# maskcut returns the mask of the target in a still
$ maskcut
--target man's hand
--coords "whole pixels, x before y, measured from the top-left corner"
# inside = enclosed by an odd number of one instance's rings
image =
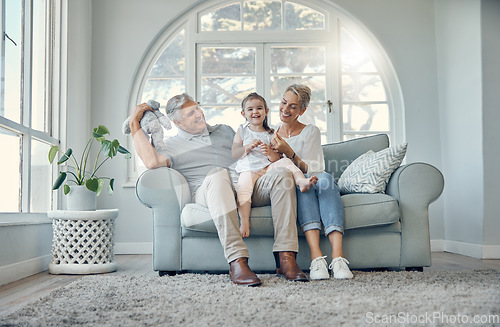
[[[152,108],[147,105],[146,103],[142,103],[142,104],[137,105],[134,110],[130,117],[129,123],[131,131],[132,137],[139,130],[141,129],[140,122],[144,115],[144,114],[147,110],[151,110],[152,112]]]
[[[145,133],[141,130],[140,122],[144,114],[148,110],[153,110],[145,103],[136,106],[133,112],[130,117],[129,122],[132,137],[136,151],[139,156],[147,168],[151,169],[159,167],[170,167],[170,163],[168,159],[164,156],[157,152],[155,148],[150,143],[148,138]]]

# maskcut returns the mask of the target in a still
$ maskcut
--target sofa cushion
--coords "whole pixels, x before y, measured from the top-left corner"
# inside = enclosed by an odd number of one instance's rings
[[[194,203],[186,204],[181,213],[181,226],[190,230],[203,232],[218,233],[209,212],[208,208]]]
[[[388,181],[391,175],[400,165],[406,153],[407,143],[388,148],[377,152],[369,151],[362,155],[352,162],[342,174],[338,182],[341,194],[358,193],[385,193],[385,189]]]
[[[400,213],[398,202],[391,196],[384,194],[350,194],[342,196],[342,199],[344,206],[345,217],[344,228],[346,230],[392,224],[399,221]]]
[[[186,229],[191,231],[200,232],[217,233],[214,223],[207,208],[194,203],[189,203],[183,208],[181,215],[181,226]],[[250,234],[256,236],[273,236],[273,224],[271,216],[271,206],[263,206],[261,207],[253,207],[251,211],[251,218],[250,222],[251,226],[250,230]]]
[[[345,230],[350,230],[354,229],[388,225],[399,221],[400,213],[397,201],[389,195],[381,194],[350,194],[342,196],[345,214]],[[217,233],[215,226],[207,208],[197,204],[189,203],[184,208],[181,214],[181,226],[190,231],[213,233]],[[252,207],[250,225],[251,223],[250,236],[273,236],[274,232],[270,206]]]

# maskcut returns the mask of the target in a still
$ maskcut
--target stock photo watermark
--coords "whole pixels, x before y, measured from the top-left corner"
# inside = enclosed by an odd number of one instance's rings
[[[414,314],[407,312],[400,312],[396,314],[379,314],[372,312],[367,312],[365,315],[365,322],[369,324],[417,324],[433,325],[437,324],[442,325],[463,325],[467,324],[474,325],[495,325],[500,324],[500,315],[485,314],[481,315],[461,314],[462,313],[448,314],[439,311],[435,312],[427,312],[423,314]]]

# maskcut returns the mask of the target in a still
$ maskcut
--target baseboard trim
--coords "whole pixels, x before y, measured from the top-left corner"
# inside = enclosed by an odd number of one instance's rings
[[[447,240],[430,240],[431,248],[431,252],[447,252],[473,257],[479,259],[500,259],[500,245],[481,245],[455,241]]]
[[[7,284],[38,273],[47,270],[48,266],[52,259],[52,255],[47,255],[15,263],[0,267],[0,285]]]
[[[500,245],[483,245],[482,250],[482,259],[500,259]]]
[[[153,243],[151,242],[117,242],[119,243],[115,243],[114,250],[115,254],[152,254],[153,252]]]
[[[448,240],[444,240],[444,251],[467,256],[473,257],[478,259],[482,259],[482,246],[478,244],[475,244],[463,242]]]
[[[444,252],[444,240],[431,240],[430,242],[431,248],[431,252]]]

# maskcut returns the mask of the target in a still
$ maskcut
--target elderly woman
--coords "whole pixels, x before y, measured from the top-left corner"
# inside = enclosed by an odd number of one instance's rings
[[[310,276],[312,280],[328,279],[330,277],[325,258],[319,247],[321,224],[323,224],[325,234],[330,240],[332,251],[332,260],[329,266],[334,277],[338,279],[353,278],[352,274],[348,267],[348,262],[343,256],[342,244],[344,220],[344,210],[338,187],[331,174],[324,172],[324,158],[321,143],[319,128],[312,124],[306,125],[299,121],[300,116],[304,114],[310,101],[311,91],[308,86],[293,84],[286,89],[279,107],[280,118],[282,123],[273,137],[272,144],[273,148],[293,161],[307,176],[314,175],[318,177],[318,183],[305,194],[297,190],[297,211],[299,223],[304,233],[309,246],[311,259]]]

